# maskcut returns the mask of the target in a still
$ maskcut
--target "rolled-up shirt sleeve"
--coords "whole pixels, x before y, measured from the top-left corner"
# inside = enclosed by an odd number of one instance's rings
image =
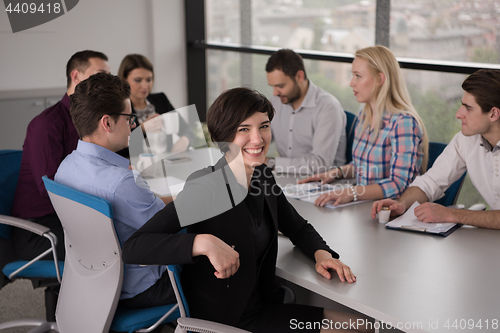
[[[460,140],[463,135],[458,132],[437,158],[432,167],[424,175],[418,176],[410,186],[420,188],[426,195],[430,203],[437,200],[444,196],[444,192],[467,171],[466,162],[460,154]]]

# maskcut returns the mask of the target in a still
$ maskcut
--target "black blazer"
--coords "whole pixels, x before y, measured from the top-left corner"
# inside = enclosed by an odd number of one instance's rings
[[[264,301],[272,302],[277,253],[278,229],[286,236],[310,258],[314,261],[314,253],[319,249],[323,249],[331,253],[335,259],[340,256],[332,250],[310,224],[302,218],[290,204],[278,186],[269,168],[263,164],[255,169],[254,177],[259,181],[272,216],[273,226],[272,242],[268,248],[258,270],[256,266],[257,260],[251,235],[251,225],[248,208],[244,201],[236,201],[233,207],[220,214],[213,211],[213,207],[220,206],[220,177],[203,177],[209,175],[214,175],[222,169],[226,170],[226,184],[236,182],[224,157],[215,166],[199,170],[190,176],[184,188],[175,201],[160,211],[126,241],[123,248],[123,259],[125,263],[162,265],[169,264],[184,264],[182,282],[191,313],[195,317],[232,325],[237,325],[247,305],[256,284]],[[217,279],[214,275],[214,269],[207,256],[200,256],[195,258],[191,256],[194,237],[198,234],[211,234],[218,237],[229,245],[234,246],[240,257],[240,269],[228,279]],[[176,207],[181,210],[189,206],[195,213],[194,223],[197,217],[201,222],[186,226],[187,233],[178,233],[183,227],[179,221]],[[233,187],[230,192],[235,196],[237,190]]]
[[[167,97],[164,93],[154,93],[147,96],[148,101],[155,106],[155,110],[159,115],[175,110],[175,109],[170,102]],[[186,136],[189,140],[191,144],[194,136],[188,125],[179,114],[179,132],[180,136]],[[130,158],[130,155],[128,147],[116,152],[121,156],[126,158]],[[136,126],[134,130],[140,127],[137,117],[135,121]],[[136,113],[133,104],[132,106],[132,113]]]
[[[175,109],[170,102],[167,97],[164,93],[155,93],[153,94],[149,94],[147,98],[149,102],[155,106],[156,112],[156,113],[161,114],[163,114],[167,112],[175,110]],[[135,109],[131,112],[135,113]]]

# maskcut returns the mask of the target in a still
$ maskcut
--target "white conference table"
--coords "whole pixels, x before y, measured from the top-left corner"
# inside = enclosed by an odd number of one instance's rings
[[[144,178],[148,183],[152,191],[161,196],[173,194],[174,195],[178,194],[179,187],[174,185],[180,184],[182,189],[182,183],[194,172],[203,168],[213,165],[223,156],[217,148],[207,148],[191,149],[183,152],[171,154],[166,154],[153,157],[154,163],[142,173]],[[132,165],[137,166],[137,159],[132,159]],[[152,173],[156,177],[150,177]],[[154,169],[156,171],[150,171]]]
[[[462,227],[447,237],[386,229],[384,224],[370,218],[372,201],[335,209],[319,207],[303,201],[288,199],[298,212],[311,223],[333,249],[339,253],[343,262],[350,266],[357,277],[357,282],[350,284],[340,282],[337,276],[330,281],[315,272],[314,264],[284,237],[279,237],[279,249],[276,274],[281,277],[318,294],[386,323],[398,324],[403,332],[467,332],[500,331],[500,231],[467,227]],[[293,182],[293,178],[277,175],[278,182],[282,185]],[[469,329],[471,322],[475,327]]]
[[[276,274],[304,288],[383,322],[392,324],[405,332],[466,332],[500,331],[500,231],[466,227],[462,227],[446,238],[432,235],[386,229],[384,224],[370,218],[372,201],[335,209],[319,207],[303,201],[288,199],[298,212],[314,226],[332,248],[339,253],[343,262],[350,266],[357,277],[357,283],[341,283],[337,276],[330,281],[315,272],[314,263],[293,246],[286,237],[280,236]],[[189,162],[166,164],[167,174],[184,180],[194,171],[215,163],[222,156],[216,148],[205,148],[186,151],[180,155],[190,157]],[[277,174],[276,179],[281,186],[296,182],[295,177]],[[475,328],[468,329],[472,321]]]

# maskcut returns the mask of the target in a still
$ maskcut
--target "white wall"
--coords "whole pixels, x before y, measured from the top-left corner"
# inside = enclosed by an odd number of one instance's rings
[[[162,0],[82,0],[70,11],[54,20],[22,32],[12,33],[6,11],[0,6],[0,92],[16,90],[56,88],[66,87],[65,68],[66,62],[75,52],[86,49],[91,49],[103,52],[108,56],[112,73],[116,74],[122,58],[129,53],[140,53],[150,58],[155,66],[156,83],[152,90],[165,92],[175,107],[187,105],[187,93],[185,71],[184,13],[183,0],[166,1]]]
[[[151,60],[155,66],[155,84],[153,88],[156,91],[161,91],[165,92],[175,108],[179,108],[187,105],[186,49],[185,32],[184,7],[184,0],[153,0],[152,4],[153,18],[152,35],[153,52]]]

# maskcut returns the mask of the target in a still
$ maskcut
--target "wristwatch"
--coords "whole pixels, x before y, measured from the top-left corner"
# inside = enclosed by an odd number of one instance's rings
[[[266,163],[268,167],[272,170],[274,170],[275,166],[275,158],[270,158],[266,161],[268,162]]]

